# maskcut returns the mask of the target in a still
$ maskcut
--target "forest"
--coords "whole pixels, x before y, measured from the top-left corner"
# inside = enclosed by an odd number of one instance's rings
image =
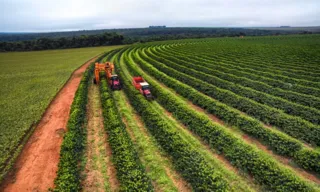
[[[224,37],[251,36],[268,36],[279,35],[302,34],[316,33],[317,32],[305,31],[301,28],[300,30],[280,30],[280,28],[257,29],[241,28],[194,28],[196,27],[182,28],[177,27],[175,28],[144,28],[122,29],[90,30],[63,32],[41,33],[0,33],[0,52],[21,51],[46,50],[55,49],[90,47],[112,45],[117,45],[139,43],[154,41],[174,40],[178,39],[199,38]]]

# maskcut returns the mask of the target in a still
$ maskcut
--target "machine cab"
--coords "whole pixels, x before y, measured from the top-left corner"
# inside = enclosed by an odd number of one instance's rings
[[[112,75],[109,80],[109,85],[111,86],[112,90],[120,90],[121,88],[120,80],[119,79],[118,75]]]
[[[119,79],[117,75],[112,75],[110,79],[110,80],[115,81],[119,81]]]
[[[143,91],[148,90],[150,89],[149,84],[145,82],[141,83],[140,82],[141,88]]]
[[[141,91],[144,96],[148,99],[152,99],[152,96],[150,91],[150,87],[148,83],[144,82],[139,84],[141,85]]]

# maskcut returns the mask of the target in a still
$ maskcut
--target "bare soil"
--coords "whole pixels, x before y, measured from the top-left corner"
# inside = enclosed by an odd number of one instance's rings
[[[13,169],[3,183],[1,187],[5,192],[40,191],[46,191],[50,188],[54,188],[54,181],[58,167],[60,151],[60,147],[63,139],[63,135],[66,130],[66,126],[69,118],[69,114],[75,93],[80,83],[81,78],[86,69],[89,65],[92,62],[97,58],[95,57],[87,62],[75,71],[73,73],[68,81],[55,97],[50,104],[29,140],[24,147],[15,164]]]
[[[88,121],[87,126],[87,140],[86,155],[87,161],[86,166],[84,172],[86,176],[82,183],[83,187],[83,191],[93,191],[102,192],[106,190],[106,181],[107,183],[107,189],[110,189],[112,191],[117,191],[119,188],[119,183],[116,176],[116,170],[114,166],[111,161],[112,152],[110,147],[107,141],[107,136],[104,127],[103,123],[103,119],[100,100],[98,87],[95,85],[91,85],[89,89],[89,94],[87,110]]]

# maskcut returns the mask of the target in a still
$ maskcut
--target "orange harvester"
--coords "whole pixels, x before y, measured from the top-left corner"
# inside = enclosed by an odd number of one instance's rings
[[[106,77],[108,81],[109,86],[113,89],[111,90],[120,90],[121,88],[121,84],[117,74],[112,74],[114,69],[114,64],[110,62],[105,62],[107,63],[95,63],[95,67],[94,76],[95,74],[94,80],[93,80],[95,84],[99,84],[100,82],[100,72],[105,72]]]

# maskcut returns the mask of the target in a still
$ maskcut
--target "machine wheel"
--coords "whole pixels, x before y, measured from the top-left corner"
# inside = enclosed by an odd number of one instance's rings
[[[96,84],[97,84],[96,80],[97,79],[93,78],[93,83]]]

